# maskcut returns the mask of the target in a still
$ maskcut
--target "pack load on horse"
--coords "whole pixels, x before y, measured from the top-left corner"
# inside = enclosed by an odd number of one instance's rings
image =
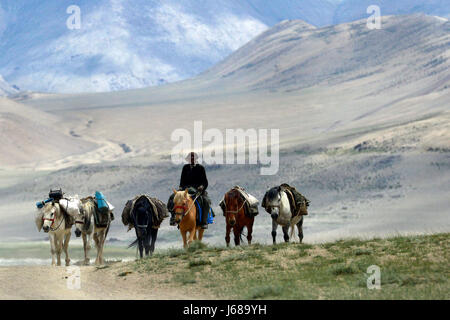
[[[165,204],[160,200],[156,198],[145,195],[138,195],[133,199],[128,201],[125,206],[122,213],[122,220],[123,224],[129,228],[128,231],[129,231],[135,227],[133,219],[131,215],[135,206],[139,199],[146,198],[151,206],[153,218],[153,228],[159,229],[162,223],[169,215]]]
[[[291,186],[287,184],[280,184],[280,191],[285,191],[288,197],[290,205],[292,215],[295,216],[300,215],[304,216],[308,215],[308,209],[310,202],[306,197],[296,190],[296,188]],[[262,207],[266,209],[267,203],[267,197],[268,193],[266,193],[262,203]]]
[[[93,198],[96,205],[95,215],[94,215],[96,227],[105,227],[109,224],[109,220],[113,221],[114,217],[113,213],[114,207],[107,201],[106,200],[102,192],[98,191],[95,192],[95,197]]]
[[[243,229],[247,227],[247,236],[248,244],[251,244],[254,220],[258,213],[258,207],[259,201],[254,197],[249,194],[242,188],[238,186],[235,186],[225,194],[223,199],[219,204],[223,211],[226,221],[226,233],[225,240],[228,247],[230,243],[230,234],[232,229],[234,234],[235,245],[240,245]]]
[[[42,228],[43,222],[43,210],[48,203],[58,204],[65,220],[65,228],[71,229],[75,223],[76,217],[79,213],[79,200],[77,196],[73,197],[65,197],[62,189],[51,189],[48,196],[48,199],[41,201],[37,202],[36,206],[38,210],[36,217],[36,225],[39,232]]]
[[[258,208],[259,204],[259,200],[255,197],[247,193],[245,189],[239,186],[235,186],[229,191],[233,190],[237,190],[240,194],[243,202],[245,213],[247,217],[252,218],[256,217],[259,213],[259,209]],[[225,197],[224,197],[219,204],[223,212],[224,217],[226,214],[226,208]]]
[[[198,155],[192,151],[186,158],[189,163],[183,167],[178,191],[183,191],[188,190],[188,193],[195,198],[196,205],[198,208],[198,216],[199,220],[198,223],[201,228],[206,229],[208,228],[208,224],[212,224],[215,216],[214,212],[211,207],[211,201],[208,196],[207,190],[208,186],[208,181],[205,169],[202,165],[198,163]],[[177,225],[175,221],[174,202],[175,194],[172,194],[168,200],[167,207],[171,215],[170,223],[173,227]]]
[[[308,209],[310,201],[295,189],[287,184],[283,184],[279,186],[272,188],[265,194],[262,202],[262,206],[272,216],[272,231],[273,243],[276,243],[277,228],[281,224],[284,235],[285,242],[289,242],[292,237],[294,236],[295,226],[297,226],[300,243],[303,239],[303,222],[304,216],[308,214],[307,208]],[[289,227],[291,231],[289,235]]]

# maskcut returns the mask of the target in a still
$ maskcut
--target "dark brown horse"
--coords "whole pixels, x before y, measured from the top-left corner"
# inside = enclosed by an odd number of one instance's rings
[[[224,214],[226,218],[226,235],[225,239],[228,247],[230,244],[230,234],[232,229],[234,233],[234,240],[236,246],[240,245],[241,238],[244,227],[248,228],[247,229],[247,236],[248,244],[251,245],[253,228],[254,221],[254,217],[250,219],[245,213],[245,201],[238,190],[232,189],[225,194],[224,201],[225,206],[224,210]]]

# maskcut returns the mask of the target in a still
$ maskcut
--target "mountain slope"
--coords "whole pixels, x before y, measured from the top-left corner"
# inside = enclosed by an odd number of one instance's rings
[[[63,158],[70,155],[84,153],[94,148],[95,144],[68,135],[63,132],[67,129],[62,125],[63,120],[57,117],[17,103],[5,98],[0,98],[0,136],[2,137],[0,147],[0,167],[19,167],[25,164],[52,161]]]
[[[389,0],[345,0],[340,3],[336,9],[333,20],[333,24],[347,22],[366,18],[370,15],[366,13],[369,6],[376,5],[380,7],[381,13],[382,16],[393,15],[403,15],[407,14],[420,13],[448,18],[450,17],[450,0],[397,0],[393,1]]]
[[[0,97],[2,96],[6,96],[18,93],[19,90],[12,86],[4,80],[2,76],[0,74]]]
[[[358,79],[370,79],[382,74],[386,81],[385,90],[395,86],[411,84],[425,79],[437,82],[449,76],[448,72],[450,65],[450,23],[437,18],[423,15],[411,15],[413,16],[386,17],[383,29],[374,31],[366,28],[364,20],[352,23],[316,29],[305,27],[303,22],[285,22],[251,42],[208,71],[205,75],[240,86],[248,86],[255,88],[277,89],[288,90],[305,88],[324,83],[330,84],[351,81]]]
[[[381,4],[382,14],[420,12],[449,16],[448,1],[427,0],[427,5],[418,6],[419,1],[355,1],[349,0],[341,2],[322,0],[218,0],[214,1],[198,0],[122,0],[76,1],[81,11],[81,30],[70,30],[65,26],[69,15],[65,12],[69,6],[75,4],[70,0],[50,1],[28,0],[2,0],[0,7],[0,73],[23,90],[32,91],[68,93],[113,91],[153,86],[190,78],[206,70],[264,31],[285,19],[300,19],[315,26],[323,26],[367,17],[366,9],[369,4]]]
[[[223,58],[272,25],[286,18],[305,18],[319,24],[321,20],[331,21],[333,6],[324,0],[284,1],[272,1],[252,0],[248,1],[232,0],[208,1],[188,0],[181,3],[175,0],[163,1],[129,0],[124,1],[112,0],[91,1],[83,0],[76,2],[81,10],[81,30],[68,30],[66,26],[66,10],[74,1],[43,1],[6,0],[1,2],[6,22],[0,30],[0,72],[26,90],[50,92],[62,92],[107,91],[145,87],[188,78],[206,69]]]
[[[95,136],[96,130],[116,141],[126,142],[141,153],[168,152],[172,144],[170,140],[171,133],[174,129],[192,125],[195,120],[208,121],[208,126],[221,129],[230,128],[283,128],[280,133],[283,140],[294,138],[304,140],[347,130],[353,131],[371,125],[384,125],[418,119],[427,115],[448,110],[449,82],[450,23],[436,18],[422,15],[387,17],[384,30],[368,30],[364,21],[317,29],[301,21],[283,22],[249,43],[218,65],[194,79],[160,87],[113,93],[45,96],[23,102],[42,109],[60,113],[86,113],[93,117],[97,126],[85,129],[85,134]],[[190,110],[183,118],[174,116],[185,110]],[[301,122],[302,134],[298,136],[297,129]],[[149,119],[161,119],[150,126]],[[170,119],[171,126],[165,125],[163,119]],[[306,114],[310,121],[300,122]],[[229,116],[236,113],[241,115],[236,119]],[[114,113],[101,112],[114,108]]]

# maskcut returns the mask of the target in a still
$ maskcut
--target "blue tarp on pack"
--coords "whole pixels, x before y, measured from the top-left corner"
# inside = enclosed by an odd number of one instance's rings
[[[212,213],[212,209],[210,208],[207,221],[208,224],[213,224],[214,222],[214,218]],[[202,221],[202,209],[198,201],[199,200],[196,200],[196,204],[199,214],[199,221]]]
[[[97,207],[101,212],[105,211],[109,211],[109,206],[104,196],[101,192],[97,191],[96,190],[95,196],[97,203]]]
[[[45,205],[46,204],[51,202],[55,199],[50,198],[49,199],[42,201],[40,201],[36,203],[36,207],[39,209],[42,209]]]

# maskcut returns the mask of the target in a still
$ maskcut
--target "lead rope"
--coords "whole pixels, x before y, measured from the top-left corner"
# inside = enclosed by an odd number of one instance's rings
[[[65,218],[63,215],[60,223],[56,229],[53,229],[51,226],[50,229],[52,232],[56,232],[61,226],[63,222],[65,219]]]

